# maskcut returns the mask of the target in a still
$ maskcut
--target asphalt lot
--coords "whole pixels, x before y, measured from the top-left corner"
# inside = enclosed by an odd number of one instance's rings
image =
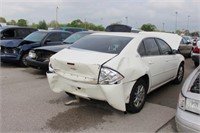
[[[163,86],[151,93],[147,96],[147,102],[141,112],[136,114],[125,114],[114,109],[104,102],[92,100],[90,101],[82,99],[80,103],[68,106],[65,106],[64,103],[75,98],[67,96],[64,92],[58,94],[51,91],[48,84],[45,73],[31,68],[22,68],[9,64],[2,63],[0,71],[0,118],[1,128],[0,132],[53,132],[87,132],[91,133],[98,132],[176,132],[174,118],[178,97],[182,84],[176,85],[169,83]],[[195,68],[191,59],[186,59],[184,80],[191,72]]]

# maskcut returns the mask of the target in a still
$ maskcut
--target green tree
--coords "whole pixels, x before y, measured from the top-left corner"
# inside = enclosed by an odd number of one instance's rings
[[[34,23],[33,22],[30,26],[34,28],[37,28],[38,26],[38,24]]]
[[[148,23],[149,24],[144,24],[141,26],[141,30],[148,31],[155,31],[157,29],[155,25]]]
[[[84,25],[82,21],[79,19],[77,19],[73,21],[72,22],[67,24],[68,26],[73,27],[82,27],[83,29],[83,25]]]
[[[58,27],[59,25],[59,23],[57,21],[53,20],[48,24],[49,27],[54,28]]]
[[[27,20],[23,19],[19,19],[17,23],[18,26],[27,26]]]
[[[17,25],[16,21],[14,20],[10,20],[12,21],[8,21],[7,24],[8,25]]]
[[[39,29],[43,29],[47,30],[48,28],[47,24],[46,24],[45,20],[41,20],[43,21],[39,21],[37,28]]]
[[[0,17],[0,22],[2,23],[6,23],[6,19],[4,17]]]

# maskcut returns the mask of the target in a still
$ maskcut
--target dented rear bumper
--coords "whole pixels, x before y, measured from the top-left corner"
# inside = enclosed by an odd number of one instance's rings
[[[121,111],[126,111],[126,106],[125,108],[126,101],[124,87],[123,83],[111,85],[89,84],[91,83],[89,83],[77,82],[66,78],[53,72],[47,72],[47,76],[50,87],[54,92],[58,93],[62,91],[65,91],[80,97],[88,99],[94,99],[99,100],[106,101],[113,107]]]

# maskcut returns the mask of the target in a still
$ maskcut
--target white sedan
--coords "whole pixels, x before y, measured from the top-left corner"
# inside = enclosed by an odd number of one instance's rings
[[[180,36],[174,34],[151,32],[129,33],[119,33],[103,32],[101,33],[95,33],[81,39],[66,49],[62,50],[50,58],[49,70],[47,73],[48,81],[52,90],[57,93],[64,91],[82,98],[106,101],[113,107],[121,111],[127,111],[131,113],[135,113],[140,111],[143,108],[147,94],[166,83],[173,80],[176,84],[182,81],[184,74],[184,57],[176,52],[179,46],[181,40]]]

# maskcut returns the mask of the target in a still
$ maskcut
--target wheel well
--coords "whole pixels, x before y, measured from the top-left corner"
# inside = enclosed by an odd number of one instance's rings
[[[28,49],[27,51],[23,51],[23,53],[21,54],[20,61],[22,58],[25,54],[29,54],[29,53]]]
[[[137,80],[142,79],[147,83],[148,90],[149,88],[149,76],[146,74],[144,75]]]
[[[182,64],[183,66],[185,62],[183,60],[180,64],[181,65]]]

